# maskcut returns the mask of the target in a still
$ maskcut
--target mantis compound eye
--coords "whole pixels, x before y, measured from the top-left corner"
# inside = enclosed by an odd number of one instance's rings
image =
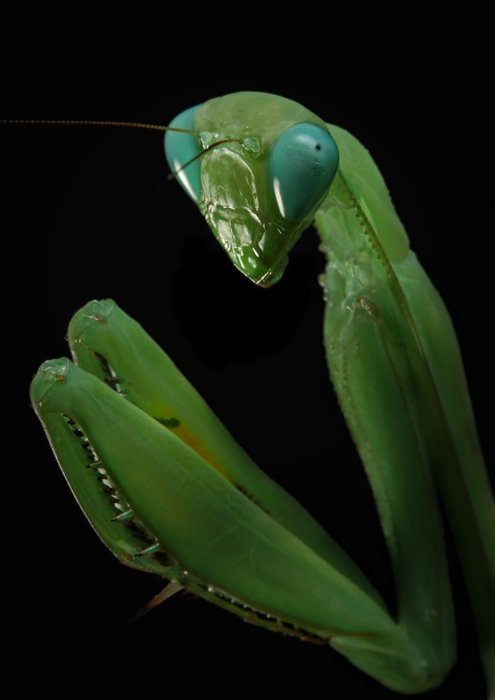
[[[270,150],[268,167],[270,179],[273,185],[276,201],[281,214],[286,220],[295,221],[305,218],[315,208],[326,193],[336,174],[339,162],[338,146],[328,131],[314,124],[308,123],[298,123],[284,131],[274,143]]]
[[[178,181],[189,196],[197,205],[201,197],[201,165],[199,160],[192,161],[201,153],[201,145],[196,135],[192,133],[185,133],[166,131],[164,141],[165,155],[172,173],[176,173]],[[197,105],[182,112],[173,119],[169,126],[193,131],[195,114],[202,105]]]

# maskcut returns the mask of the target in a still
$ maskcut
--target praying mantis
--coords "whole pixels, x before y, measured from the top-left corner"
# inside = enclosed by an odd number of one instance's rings
[[[89,303],[72,320],[68,337],[80,370],[65,359],[44,364],[33,383],[32,400],[79,503],[106,544],[125,564],[161,575],[215,603],[268,628],[329,644],[366,672],[398,692],[420,692],[440,684],[454,661],[453,622],[441,527],[434,492],[438,487],[459,542],[488,669],[492,670],[494,531],[493,502],[481,461],[455,338],[447,315],[437,295],[412,254],[376,166],[361,145],[342,129],[327,125],[305,109],[281,98],[241,92],[189,110],[172,123],[195,133],[167,133],[169,161],[237,268],[256,283],[268,286],[281,277],[288,250],[314,217],[328,261],[323,283],[326,299],[325,344],[332,380],[371,483],[394,568],[398,599],[398,619],[391,617],[379,595],[347,555],[294,500],[259,472],[224,430],[183,377],[143,331],[111,301]],[[243,212],[240,220],[231,216],[237,205]],[[302,169],[294,176],[292,170],[294,160]]]

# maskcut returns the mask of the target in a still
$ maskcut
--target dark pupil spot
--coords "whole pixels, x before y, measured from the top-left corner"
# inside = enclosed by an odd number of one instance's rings
[[[321,146],[320,144],[316,144],[315,148],[317,149],[315,150],[319,150],[317,151],[321,150]]]

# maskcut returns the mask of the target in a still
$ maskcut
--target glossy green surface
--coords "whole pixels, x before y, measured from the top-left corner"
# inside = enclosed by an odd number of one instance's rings
[[[113,300],[91,301],[76,313],[69,324],[68,339],[73,357],[78,365],[112,387],[193,449],[241,492],[249,494],[281,524],[362,587],[366,587],[370,595],[378,596],[351,559],[296,500],[258,468],[246,453],[231,436],[217,417],[164,351],[160,348],[138,323],[123,312]]]
[[[263,286],[270,286],[279,280],[288,262],[288,253],[311,222],[324,192],[321,187],[323,180],[330,184],[329,169],[324,168],[326,177],[317,178],[319,185],[318,196],[306,197],[305,207],[299,203],[299,216],[289,219],[281,213],[270,169],[270,156],[274,144],[284,132],[301,123],[314,126],[322,136],[322,143],[328,148],[328,139],[322,134],[328,131],[323,121],[304,107],[290,100],[263,93],[234,93],[204,103],[195,115],[195,126],[202,134],[203,147],[228,139],[236,140],[214,146],[201,159],[202,200],[199,205],[215,236],[236,267],[254,282]],[[307,175],[305,166],[294,178],[303,178]],[[281,163],[281,155],[275,161]]]
[[[393,616],[355,564],[301,507],[254,465],[171,361],[140,327],[110,300],[92,302],[78,312],[69,326],[69,343],[78,367],[64,358],[43,364],[32,385],[32,400],[71,488],[100,537],[123,562],[172,579],[199,595],[259,625],[298,636],[322,639],[387,687],[403,693],[423,692],[441,683],[455,661],[455,633],[449,578],[437,493],[441,494],[470,592],[488,675],[494,671],[495,509],[480,450],[457,342],[447,311],[412,251],[379,171],[367,150],[342,128],[329,126],[293,101],[261,93],[238,93],[206,102],[186,117],[199,133],[197,141],[171,149],[182,162],[197,148],[206,149],[200,160],[200,190],[197,180],[192,192],[219,242],[238,269],[258,284],[271,285],[282,275],[289,250],[314,216],[327,262],[322,282],[325,292],[324,342],[332,381],[371,485],[394,572],[397,614]],[[326,152],[324,167],[312,159],[317,149]],[[321,183],[333,181],[327,192]]]
[[[457,339],[444,304],[411,250],[381,175],[367,150],[350,133],[331,124],[330,128],[341,153],[340,170],[315,221],[328,259],[325,275],[325,344],[331,376],[343,410],[370,479],[395,572],[400,621],[427,656],[434,649],[445,653],[445,669],[454,651],[454,632],[449,589],[435,491],[440,492],[462,563],[475,615],[487,677],[495,683],[495,628],[492,613],[495,596],[495,506],[477,435]]]
[[[110,520],[109,505],[101,501],[109,495],[96,470],[82,467],[86,479],[83,488],[79,479],[82,465],[66,458],[65,446],[68,441],[75,451],[87,444],[119,499],[151,537],[142,545],[159,544],[158,552],[169,556],[181,582],[186,585],[188,578],[230,592],[256,609],[260,609],[326,636],[330,630],[337,634],[355,633],[359,625],[363,635],[376,628],[393,637],[395,630],[383,607],[295,536],[173,433],[95,377],[64,359],[45,362],[32,385],[32,401],[45,425],[49,426],[52,443],[70,483],[91,521],[101,517],[117,534],[110,538],[110,547],[124,550],[123,560],[132,562],[137,552],[125,538],[127,524]],[[80,439],[72,432],[69,437],[52,419],[67,416],[78,428]],[[299,597],[309,580],[312,593],[302,607]],[[157,553],[153,552],[144,560],[156,561]],[[335,595],[327,596],[328,587],[335,589]],[[232,555],[237,563],[232,567]]]
[[[299,538],[271,513],[286,496],[289,507],[292,499],[274,487],[273,496],[263,489],[249,493],[218,465],[212,465],[163,422],[132,403],[131,397],[156,408],[157,393],[147,394],[146,387],[151,386],[160,368],[155,362],[147,364],[150,340],[138,325],[117,309],[111,300],[90,303],[77,314],[70,327],[71,345],[94,374],[88,373],[64,358],[44,363],[32,383],[31,400],[46,429],[62,469],[81,507],[102,539],[123,563],[168,577],[202,596],[265,626],[301,636],[327,639],[358,665],[392,687],[423,690],[439,679],[436,650],[425,669],[405,630],[394,622],[378,595],[339,547],[328,547],[323,557],[318,535],[313,545],[305,533]],[[169,420],[170,397],[180,402],[182,377],[170,365],[165,373],[172,381],[161,403]],[[104,329],[110,323],[105,356],[93,349],[92,330]],[[143,385],[132,395],[136,369],[142,372]],[[114,369],[119,366],[119,355],[124,361],[118,379]],[[254,467],[245,466],[247,480]]]

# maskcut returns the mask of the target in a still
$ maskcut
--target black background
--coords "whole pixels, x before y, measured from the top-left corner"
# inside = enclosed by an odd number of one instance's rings
[[[186,693],[286,692],[331,693],[333,697],[389,698],[393,695],[365,677],[334,652],[257,629],[189,595],[177,596],[152,614],[126,627],[127,620],[160,588],[159,580],[121,567],[97,540],[68,492],[28,402],[28,383],[41,360],[67,353],[63,335],[72,312],[91,298],[112,296],[158,340],[256,460],[305,504],[351,552],[390,600],[391,592],[388,565],[368,488],[328,382],[321,340],[322,299],[316,277],[324,265],[313,230],[304,236],[280,285],[270,290],[259,290],[232,269],[196,210],[175,184],[167,182],[160,135],[151,132],[81,128],[1,127],[3,290],[3,349],[9,413],[16,419],[5,431],[4,556],[12,589],[4,600],[9,672],[20,690],[47,690],[63,698],[103,688],[118,697],[137,692],[144,697],[167,694],[178,683]],[[347,128],[368,146],[381,168],[416,252],[444,297],[459,333],[482,439],[490,459],[489,415],[491,255],[486,248],[493,235],[485,152],[488,132],[486,51],[478,33],[474,50],[447,30],[408,38],[400,26],[384,41],[368,41],[313,25],[282,24],[254,28],[237,22],[192,29],[190,25],[164,25],[147,32],[90,29],[12,31],[2,55],[2,117],[112,119],[167,123],[181,110],[214,96],[247,88],[275,92],[299,101],[323,117]],[[444,687],[429,696],[442,699],[469,690],[471,700],[484,696],[472,625],[456,559],[452,561],[458,611],[460,660]]]

